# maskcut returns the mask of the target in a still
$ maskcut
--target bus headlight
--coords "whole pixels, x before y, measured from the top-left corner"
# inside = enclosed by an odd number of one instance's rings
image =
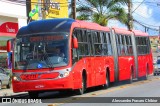
[[[64,77],[67,77],[69,74],[69,72],[65,72],[64,75]]]
[[[69,72],[67,70],[66,72],[60,73],[60,78],[66,77],[69,76]]]
[[[13,76],[13,80],[16,81],[20,81],[20,78],[17,76]]]

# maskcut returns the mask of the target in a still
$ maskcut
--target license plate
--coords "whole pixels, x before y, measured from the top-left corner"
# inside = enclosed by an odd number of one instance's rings
[[[21,79],[24,80],[34,80],[38,78],[38,74],[23,74],[25,75],[21,75]]]

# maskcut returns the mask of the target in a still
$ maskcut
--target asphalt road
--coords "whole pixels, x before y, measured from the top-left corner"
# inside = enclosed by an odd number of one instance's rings
[[[77,106],[87,105],[95,106],[99,105],[103,106],[130,106],[134,105],[154,106],[158,106],[160,105],[160,76],[150,76],[148,80],[135,81],[131,84],[129,84],[125,81],[122,82],[118,84],[114,85],[107,89],[105,89],[105,90],[99,87],[94,88],[87,90],[87,92],[83,95],[75,95],[71,93],[67,92],[69,93],[50,92],[40,94],[40,99],[42,100],[43,104],[36,103],[34,104],[10,104],[4,103],[6,104],[0,104],[0,106],[7,106],[11,105],[16,106],[22,106],[20,105],[27,106],[59,106],[57,105],[70,106],[70,105]],[[17,97],[20,98],[27,99],[29,98],[28,95],[22,96],[24,97]],[[145,103],[143,102],[147,100],[150,100],[150,102],[154,102],[156,103],[148,103],[148,101]],[[119,101],[115,103],[114,99],[119,100]],[[127,103],[123,103],[124,100],[127,100]],[[150,98],[152,97],[158,97],[156,98]],[[159,101],[159,103],[157,103],[156,100]],[[117,97],[121,97],[122,98],[117,98]],[[136,98],[139,97],[141,98]],[[133,102],[135,103],[130,103]]]

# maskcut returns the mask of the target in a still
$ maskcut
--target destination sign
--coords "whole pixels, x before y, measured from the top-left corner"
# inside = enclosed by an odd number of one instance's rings
[[[61,40],[64,39],[64,36],[35,36],[37,37],[33,36],[35,37],[30,37],[30,42],[34,42],[47,41],[57,40]]]

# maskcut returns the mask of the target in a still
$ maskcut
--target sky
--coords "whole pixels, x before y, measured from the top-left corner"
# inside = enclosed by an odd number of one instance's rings
[[[133,8],[132,11],[134,11],[133,14],[132,13],[134,19],[135,19],[142,24],[148,27],[152,28],[153,29],[148,29],[147,33],[152,36],[159,35],[160,18],[160,0],[132,0],[133,4]],[[110,20],[112,21],[109,21],[109,25],[107,26],[113,27],[113,26],[126,28],[126,26],[125,26],[119,22],[114,20]],[[136,23],[134,23],[134,29],[138,30],[145,31],[145,28],[142,26]],[[127,7],[125,7],[126,12],[127,11]]]

